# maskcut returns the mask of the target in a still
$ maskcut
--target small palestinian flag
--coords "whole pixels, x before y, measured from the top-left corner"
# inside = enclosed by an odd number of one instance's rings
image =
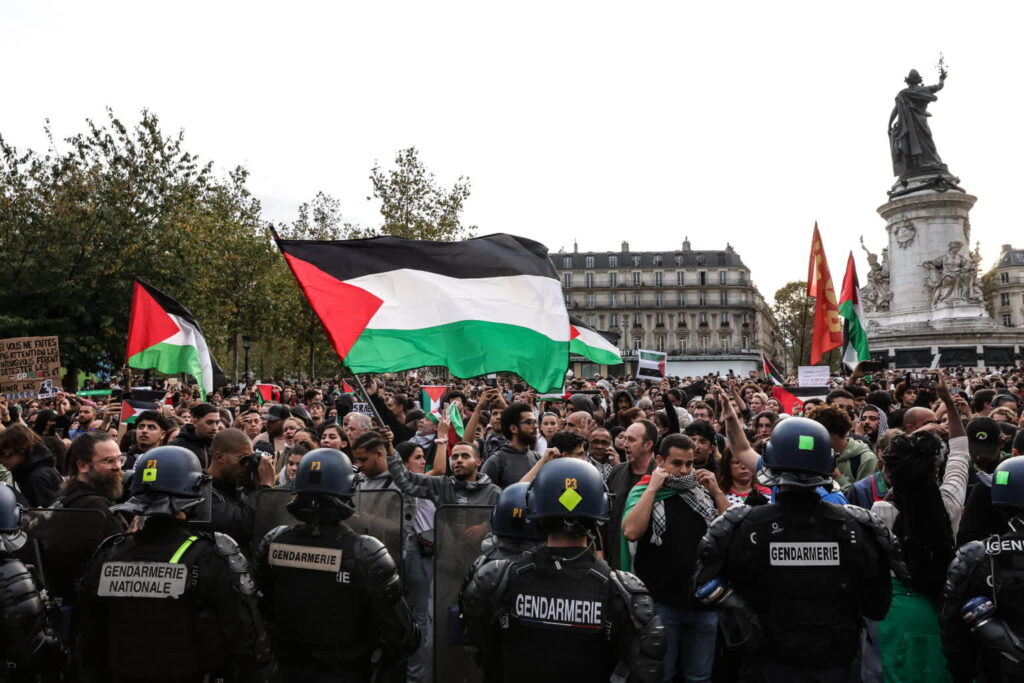
[[[362,240],[326,241],[277,240],[277,244],[339,356],[352,371],[368,373],[396,372],[428,366],[444,366],[456,377],[467,378],[503,371],[514,372],[540,392],[560,389],[568,366],[569,322],[559,278],[543,244],[524,238],[500,234],[456,242],[408,240],[388,236]]]
[[[636,376],[639,379],[643,379],[660,380],[666,377],[666,367],[667,353],[647,350],[638,350],[638,365]]]
[[[261,405],[267,402],[280,403],[282,396],[281,388],[277,385],[264,383],[258,383],[254,385],[258,402]]]
[[[586,325],[580,319],[570,316],[570,342],[569,349],[570,353],[580,355],[595,363],[603,365],[616,365],[622,363],[621,355],[615,344],[602,333]]]
[[[851,250],[848,259],[847,269],[844,278],[839,307],[840,315],[844,318],[843,333],[843,347],[842,360],[852,371],[860,362],[871,358],[867,333],[863,325],[865,320],[860,300],[859,283]]]
[[[452,430],[462,439],[464,432],[464,424],[459,407],[456,403],[450,403],[448,407],[448,414]],[[440,422],[440,408],[437,412],[432,412],[427,414],[427,418],[436,423]]]
[[[155,369],[165,374],[172,375],[179,373],[189,374],[196,379],[202,399],[216,388],[226,383],[226,378],[209,351],[204,335],[192,314],[178,302],[141,280],[136,280],[134,284],[129,325],[127,348],[127,364],[131,367],[141,369]]]
[[[437,416],[442,407],[441,400],[450,387],[446,385],[421,386],[421,409],[435,422],[437,422]]]
[[[120,423],[125,424],[134,424],[142,412],[159,410],[159,403],[150,402],[131,399],[122,399],[120,418]]]
[[[767,357],[762,350],[762,369],[765,377],[771,379],[775,385],[780,386],[784,385],[783,377],[777,368]]]
[[[342,379],[341,394],[355,394],[355,389],[347,381],[347,380]]]

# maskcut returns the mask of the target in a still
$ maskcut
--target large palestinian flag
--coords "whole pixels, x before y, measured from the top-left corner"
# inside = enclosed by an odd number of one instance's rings
[[[582,356],[595,363],[603,365],[614,365],[623,363],[621,357],[615,344],[598,331],[588,326],[580,319],[570,316],[570,343],[569,348],[570,352]]]
[[[500,234],[458,242],[419,241],[388,237],[343,241],[278,240],[278,245],[338,354],[354,372],[395,372],[427,366],[446,366],[456,377],[467,378],[500,371],[515,372],[539,392],[560,388],[568,365],[569,322],[558,276],[543,245],[520,237]]]
[[[128,333],[127,354],[127,363],[131,368],[154,369],[166,374],[187,373],[196,379],[204,401],[207,393],[226,383],[225,376],[211,355],[200,327],[190,312],[178,302],[141,280],[136,280],[134,284]]]

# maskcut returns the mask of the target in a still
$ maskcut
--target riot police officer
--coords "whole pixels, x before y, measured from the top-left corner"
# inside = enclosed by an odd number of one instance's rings
[[[824,502],[814,489],[829,482],[836,465],[829,434],[821,424],[805,418],[790,418],[777,426],[766,446],[763,462],[767,483],[781,487],[773,505],[734,507],[715,520],[700,544],[696,571],[697,599],[718,611],[725,640],[756,655],[754,681],[848,681],[851,667],[859,652],[862,617],[880,620],[887,614],[892,596],[890,573],[891,535],[880,519],[859,507]]]
[[[198,531],[189,525],[190,518],[208,522],[210,486],[197,457],[188,450],[174,445],[150,449],[137,463],[130,500],[112,509],[146,517],[141,531],[113,535],[103,542],[89,564],[84,577],[81,604],[82,662],[86,680],[119,681],[157,680],[200,681],[210,674],[238,680],[263,680],[273,665],[269,645],[256,604],[256,589],[238,545],[228,535]]]
[[[294,498],[287,510],[304,524],[276,527],[263,538],[256,553],[257,577],[264,595],[260,605],[272,627],[272,635],[283,681],[330,681],[350,683],[369,681],[375,673],[417,650],[421,636],[404,598],[395,562],[379,539],[355,533],[343,521],[353,514],[354,475],[350,459],[339,450],[320,448],[303,455],[294,478]]]
[[[944,591],[940,620],[942,639],[948,667],[955,681],[1000,681],[1024,680],[1024,537],[1024,457],[1012,457],[999,464],[992,476],[992,503],[1006,509],[1011,515],[1008,532],[962,545],[950,566]]]
[[[535,549],[542,541],[538,524],[529,518],[526,513],[526,495],[529,485],[526,481],[510,485],[502,491],[491,513],[491,531],[481,544],[481,554],[474,563],[474,571],[482,564],[491,560],[500,559],[518,560],[526,553]]]
[[[17,503],[14,491],[6,485],[0,485],[0,585],[4,586],[0,594],[0,660],[0,681],[29,680],[33,672],[38,671],[40,665],[55,665],[59,663],[62,645],[47,616],[44,601],[32,575],[23,563],[10,555],[25,546],[27,538],[25,532],[20,528],[21,508]]]
[[[665,645],[663,629],[654,610],[654,603],[640,580],[627,572],[613,571],[593,553],[596,524],[609,518],[609,501],[602,477],[593,465],[581,460],[564,458],[546,463],[527,490],[527,517],[538,525],[548,544],[515,560],[500,559],[482,564],[473,574],[462,596],[462,612],[470,639],[479,649],[485,681],[561,681],[568,675],[578,681],[607,681],[614,675],[634,681],[661,681]]]

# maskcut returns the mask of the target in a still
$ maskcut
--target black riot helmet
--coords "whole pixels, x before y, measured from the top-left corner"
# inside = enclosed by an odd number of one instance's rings
[[[305,454],[298,466],[293,484],[294,498],[287,508],[292,515],[299,519],[307,522],[317,520],[322,522],[335,521],[349,517],[354,512],[350,502],[354,492],[355,477],[351,462],[347,455],[337,449],[319,448]]]
[[[1011,457],[1001,462],[993,472],[991,494],[993,505],[998,505],[1017,508],[1024,511],[1024,457]]]
[[[522,481],[509,486],[502,491],[491,515],[491,528],[494,534],[502,538],[512,538],[535,541],[541,540],[539,528],[527,515],[526,497],[530,484]]]
[[[764,476],[760,481],[768,485],[790,485],[806,487],[814,487],[828,483],[835,468],[835,458],[829,433],[821,423],[807,418],[793,417],[781,422],[775,427],[766,445],[763,458]]]
[[[22,508],[17,502],[14,491],[8,485],[0,485],[0,552],[14,552],[24,546],[27,536],[20,526],[21,520]]]
[[[609,518],[609,500],[602,476],[592,464],[576,458],[560,458],[546,463],[530,485],[527,494],[527,515],[530,520],[553,518],[586,520],[603,522]]]
[[[171,515],[197,506],[205,502],[207,509],[211,501],[210,476],[204,473],[200,461],[194,453],[180,446],[160,446],[140,455],[135,465],[135,469],[131,479],[131,498],[124,504],[116,506],[112,510],[144,515]]]

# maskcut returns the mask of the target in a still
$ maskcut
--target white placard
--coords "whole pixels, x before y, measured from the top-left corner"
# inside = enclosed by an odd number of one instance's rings
[[[828,387],[830,378],[830,368],[827,366],[799,366],[798,371],[798,385],[801,387]]]

